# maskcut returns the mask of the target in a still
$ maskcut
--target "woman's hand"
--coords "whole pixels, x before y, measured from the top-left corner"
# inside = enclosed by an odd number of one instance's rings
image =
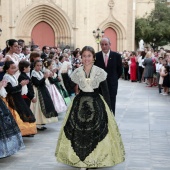
[[[27,85],[29,82],[29,80],[23,80],[20,82],[21,86]]]
[[[6,87],[8,82],[7,80],[2,80],[1,82],[3,87]]]
[[[34,103],[38,102],[36,101],[38,100],[34,97],[31,101]]]
[[[51,71],[49,74],[49,77],[53,77],[53,73]]]
[[[49,73],[47,72],[44,73],[44,78],[48,78],[49,77]]]

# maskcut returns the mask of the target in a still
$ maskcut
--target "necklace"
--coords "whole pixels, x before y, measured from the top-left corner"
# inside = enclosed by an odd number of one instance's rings
[[[90,70],[89,74],[88,75],[83,67],[83,69],[85,73],[85,79],[88,84],[89,84],[91,80],[90,77],[91,72],[93,65]]]

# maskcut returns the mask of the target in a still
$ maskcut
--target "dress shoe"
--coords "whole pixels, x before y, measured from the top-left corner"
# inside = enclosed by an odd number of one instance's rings
[[[145,87],[152,87],[152,85],[148,85]]]
[[[45,129],[41,127],[42,128],[37,128],[38,131],[44,131]]]
[[[30,135],[25,135],[21,137],[34,137],[34,135],[32,134]]]

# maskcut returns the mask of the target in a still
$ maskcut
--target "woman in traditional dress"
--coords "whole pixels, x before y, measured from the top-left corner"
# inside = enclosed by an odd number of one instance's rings
[[[20,60],[16,53],[17,53],[18,49],[18,41],[14,39],[9,39],[8,42],[7,47],[7,51],[5,52],[7,52],[5,56],[5,61],[13,61],[15,64],[16,66],[15,75],[17,79],[20,73],[18,67],[19,62]]]
[[[24,145],[22,137],[19,129],[18,126],[15,121],[11,113],[1,98],[0,99],[0,158],[2,158],[13,155],[14,154],[20,150],[20,149],[24,148]],[[6,92],[4,88],[7,84],[7,82],[6,81],[2,81],[1,83],[0,81],[0,96],[2,95],[4,98],[6,94]]]
[[[71,87],[69,82],[70,78],[68,72],[69,71],[71,67],[69,62],[65,61],[65,59],[64,55],[62,55],[59,57],[60,63],[60,70],[58,72],[58,76],[61,81],[62,82],[60,82],[63,88],[68,92],[69,96],[71,96],[74,92],[73,88]]]
[[[28,136],[28,135],[32,137],[33,135],[37,133],[35,121],[35,118],[32,112],[25,102],[21,95],[21,92],[23,92],[24,86],[28,84],[29,81],[27,80],[22,80],[19,84],[17,79],[15,76],[16,65],[15,64],[13,61],[6,61],[3,69],[6,72],[3,78],[5,80],[8,82],[6,87],[5,88],[8,94],[7,95],[7,101],[9,105],[12,109],[16,110],[19,115],[19,116],[22,121],[18,120],[15,121],[18,123],[19,128],[21,123],[21,127],[24,121],[25,122],[28,124],[25,124],[28,130],[23,133],[23,136]],[[19,119],[18,117],[15,119]],[[21,132],[22,132],[22,128],[21,128]]]
[[[49,92],[53,102],[55,109],[58,113],[65,112],[67,109],[67,107],[65,103],[64,99],[57,88],[56,89],[55,82],[58,82],[58,79],[56,79],[56,74],[55,74],[51,71],[53,68],[53,63],[51,59],[46,59],[44,62],[45,69],[45,73],[49,74],[50,75],[46,80],[46,86]]]
[[[71,101],[68,93],[66,89],[65,90],[65,86],[64,88],[62,84],[62,79],[57,76],[59,75],[57,75],[59,70],[56,66],[56,60],[58,60],[55,55],[51,54],[49,55],[49,59],[53,60],[52,61],[52,69],[50,69],[53,74],[52,79],[53,77],[54,83],[62,96],[64,99],[67,105],[69,105]]]
[[[47,88],[46,87],[45,81],[49,76],[49,74],[48,73],[44,74],[41,72],[42,68],[42,63],[40,60],[36,60],[34,63],[34,69],[31,74],[31,78],[33,85],[34,90],[37,101],[36,103],[31,103],[31,109],[34,114],[36,119],[37,129],[40,130],[44,130],[47,128],[43,126],[43,125],[47,123],[57,122],[58,120],[57,115],[58,117],[58,114],[55,109],[49,92]]]
[[[93,47],[85,46],[82,50],[82,56],[83,66],[78,68],[73,72],[71,76],[71,80],[79,86],[80,92],[77,94],[69,108],[65,117],[58,140],[56,151],[56,156],[58,161],[65,164],[72,166],[79,167],[83,170],[86,170],[87,168],[106,167],[113,166],[124,161],[124,154],[125,156],[124,148],[120,134],[112,112],[111,113],[110,107],[109,94],[106,80],[107,74],[104,70],[94,65],[93,65],[95,58],[95,53]],[[98,93],[101,92],[102,96]]]

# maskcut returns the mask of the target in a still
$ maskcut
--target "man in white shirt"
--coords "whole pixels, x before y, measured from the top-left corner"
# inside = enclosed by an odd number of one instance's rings
[[[163,58],[161,57],[158,58],[158,63],[156,63],[156,69],[157,81],[159,92],[160,94],[161,92],[161,85],[159,84],[160,74],[160,70],[162,66],[162,62]]]

